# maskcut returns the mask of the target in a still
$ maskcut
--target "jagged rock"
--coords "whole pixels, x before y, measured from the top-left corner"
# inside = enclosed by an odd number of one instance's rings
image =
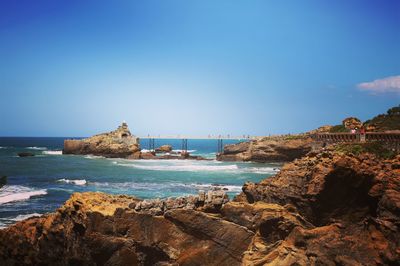
[[[156,155],[152,152],[140,152],[139,157],[141,159],[155,159],[156,157]]]
[[[17,154],[19,157],[31,157],[36,156],[32,153],[28,152],[21,152]]]
[[[134,207],[135,211],[142,213],[146,213],[154,215],[163,215],[167,211],[173,209],[186,209],[199,210],[207,212],[218,212],[224,204],[229,201],[228,197],[224,190],[211,190],[206,193],[201,190],[197,196],[193,195],[189,196],[174,198],[168,198],[164,200],[156,199],[144,200],[138,203]]]
[[[0,188],[6,185],[7,183],[7,176],[2,176],[0,179]]]
[[[99,134],[86,139],[80,140],[65,140],[64,145],[63,154],[90,154],[107,157],[126,158],[136,158],[140,157],[140,150],[139,145],[138,138],[132,135],[126,123],[122,123],[122,125],[118,127],[118,129],[109,133]]]
[[[218,217],[194,210],[173,206],[162,215],[153,215],[130,208],[132,204],[143,206],[161,206],[161,201],[144,202],[131,197],[106,195],[102,193],[88,192],[84,193],[76,193],[55,213],[36,218],[30,218],[6,229],[0,231],[0,265],[157,265],[240,265],[243,254],[250,244],[254,233],[246,228]]]
[[[283,205],[288,204],[293,205],[299,214],[315,227],[295,226],[281,242],[276,244],[271,248],[272,242],[265,241],[265,237],[255,237],[253,244],[258,247],[250,254],[246,254],[244,260],[248,264],[272,264],[276,263],[289,264],[298,263],[302,265],[318,264],[327,265],[395,265],[400,259],[399,245],[400,233],[399,227],[400,221],[400,170],[391,167],[399,161],[399,157],[389,160],[380,159],[370,154],[364,154],[357,156],[338,153],[328,149],[322,153],[310,157],[306,157],[285,165],[275,177],[265,179],[258,184],[248,183],[243,187],[243,193],[235,200],[258,204],[262,202]]]

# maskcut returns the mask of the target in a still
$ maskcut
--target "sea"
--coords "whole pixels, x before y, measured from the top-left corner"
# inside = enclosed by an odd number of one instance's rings
[[[276,173],[282,165],[278,164],[266,164],[247,162],[221,162],[215,160],[217,148],[217,140],[211,139],[188,139],[188,151],[193,155],[199,155],[211,160],[134,160],[109,158],[87,155],[62,155],[64,138],[58,137],[49,138],[25,137],[0,137],[0,176],[8,176],[8,183],[0,189],[0,228],[4,228],[17,221],[55,211],[75,192],[98,191],[115,194],[129,194],[143,199],[152,198],[158,198],[177,197],[192,194],[196,194],[201,190],[205,191],[216,188],[224,189],[231,198],[237,195],[246,181],[257,182]],[[155,147],[167,144],[171,145],[177,153],[181,146],[181,140],[155,139]],[[18,157],[18,152],[30,152],[36,155],[32,157]],[[148,140],[144,139],[140,141],[141,148],[146,149],[149,145]],[[241,140],[224,140],[224,145],[238,142]]]

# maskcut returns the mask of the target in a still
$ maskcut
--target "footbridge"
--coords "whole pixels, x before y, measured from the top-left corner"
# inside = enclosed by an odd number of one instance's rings
[[[233,136],[229,135],[215,135],[201,136],[179,135],[156,135],[158,136],[150,135],[139,137],[139,139],[148,139],[148,149],[151,151],[155,151],[155,139],[172,140],[181,140],[181,151],[187,153],[188,149],[188,140],[216,140],[217,153],[223,153],[223,140],[229,140],[248,141],[256,138],[248,135],[237,136]]]

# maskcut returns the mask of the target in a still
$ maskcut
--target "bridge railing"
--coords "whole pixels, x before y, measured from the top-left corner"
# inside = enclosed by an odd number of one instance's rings
[[[318,141],[327,142],[368,142],[372,141],[389,142],[400,142],[400,133],[382,132],[368,132],[364,134],[356,133],[318,133],[311,136],[314,140]]]

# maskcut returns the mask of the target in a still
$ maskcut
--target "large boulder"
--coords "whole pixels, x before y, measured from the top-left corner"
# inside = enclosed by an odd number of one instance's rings
[[[168,153],[172,151],[172,146],[170,145],[163,145],[155,149],[156,152],[164,153]]]

